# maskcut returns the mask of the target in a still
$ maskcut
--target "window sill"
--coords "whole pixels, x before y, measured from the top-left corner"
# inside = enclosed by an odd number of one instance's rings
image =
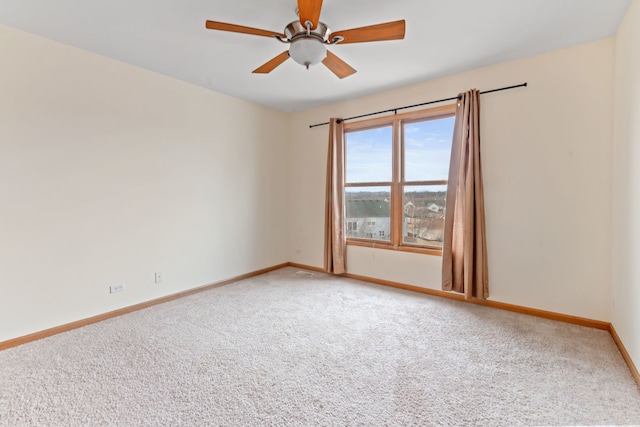
[[[442,256],[442,249],[438,248],[430,248],[411,246],[395,246],[391,243],[380,241],[369,241],[349,239],[346,241],[347,246],[351,246],[368,247],[377,249],[390,250],[405,252],[424,254],[438,256]]]

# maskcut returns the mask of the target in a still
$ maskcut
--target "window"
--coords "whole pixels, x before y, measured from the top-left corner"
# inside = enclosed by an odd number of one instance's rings
[[[429,253],[439,253],[442,247],[446,193],[455,111],[455,104],[417,112],[345,124],[345,217],[348,244],[362,245]],[[359,228],[351,224],[360,224]]]

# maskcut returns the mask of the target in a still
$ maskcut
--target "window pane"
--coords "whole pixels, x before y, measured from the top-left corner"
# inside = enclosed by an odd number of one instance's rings
[[[380,128],[345,133],[346,169],[346,183],[352,183],[375,182],[390,182],[392,178],[392,128],[389,126]]]
[[[345,224],[346,234],[348,238],[355,238],[390,241],[391,222],[390,217],[390,187],[350,187],[345,189],[345,203],[346,207]]]
[[[403,226],[403,243],[435,247],[442,247],[444,224],[446,192],[446,186],[405,186],[403,197],[403,209],[404,213]]]
[[[405,181],[447,180],[450,158],[454,123],[455,117],[404,124],[404,175]]]

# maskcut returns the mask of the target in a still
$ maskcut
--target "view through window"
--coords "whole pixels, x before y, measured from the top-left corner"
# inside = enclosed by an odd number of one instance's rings
[[[345,125],[345,227],[348,243],[373,244],[381,243],[382,247],[393,248],[409,247],[438,249],[442,248],[446,193],[454,120],[455,106],[446,106],[419,112]]]

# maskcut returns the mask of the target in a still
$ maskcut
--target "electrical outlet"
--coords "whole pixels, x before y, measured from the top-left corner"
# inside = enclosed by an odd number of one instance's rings
[[[155,283],[158,284],[163,283],[163,273],[161,272],[155,272]]]
[[[121,284],[119,284],[110,286],[110,292],[111,294],[125,291],[125,284],[123,283]]]

